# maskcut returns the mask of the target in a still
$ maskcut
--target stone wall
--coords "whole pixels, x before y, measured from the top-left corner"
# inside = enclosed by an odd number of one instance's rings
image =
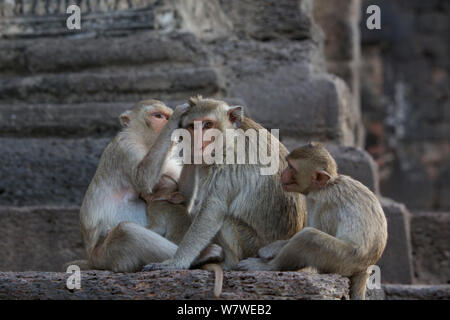
[[[0,234],[1,270],[18,271],[34,270],[59,271],[62,263],[82,256],[83,251],[78,230],[78,209],[102,151],[118,128],[117,116],[138,100],[151,97],[162,99],[173,107],[191,95],[201,94],[245,105],[245,112],[268,128],[280,129],[280,137],[289,149],[311,140],[324,141],[337,160],[341,172],[355,177],[377,193],[405,201],[388,187],[397,172],[388,157],[414,160],[418,153],[412,142],[434,147],[433,169],[444,170],[433,183],[422,177],[428,166],[403,176],[420,181],[423,188],[435,183],[440,207],[445,208],[446,179],[444,166],[445,139],[422,140],[399,135],[412,118],[407,121],[401,115],[413,116],[414,112],[402,113],[402,107],[409,104],[419,111],[416,97],[419,93],[411,77],[397,79],[413,62],[396,63],[398,54],[393,43],[385,49],[386,34],[377,35],[374,39],[363,30],[362,62],[359,42],[360,0],[335,0],[333,7],[325,0],[184,0],[156,0],[0,1],[0,153],[0,218],[3,226]],[[427,219],[409,214],[405,206],[384,200],[383,205],[390,222],[390,242],[380,263],[386,276],[382,281],[411,283],[418,279],[422,282],[444,283],[449,275],[440,271],[445,265],[446,242],[432,237],[420,237],[419,222]],[[436,69],[421,69],[421,78],[430,71],[439,85],[425,87],[438,95],[432,101],[433,111],[447,103],[439,81],[447,81],[446,69],[442,66]],[[82,13],[82,30],[67,30],[65,7],[71,3],[80,3]],[[367,149],[381,165],[382,183],[380,187],[377,166],[368,153],[359,149],[364,143],[364,131],[360,108],[360,91],[362,95],[363,118],[370,134],[366,142]],[[384,146],[384,152],[377,153],[372,142],[376,137],[377,147]],[[439,244],[431,259],[429,248],[435,243]],[[397,92],[388,90],[394,83],[399,83]],[[397,145],[401,146],[398,156],[392,152]],[[438,229],[434,219],[429,230]],[[406,100],[406,91],[415,95]],[[382,132],[391,137],[383,141]],[[436,234],[447,234],[441,228]],[[442,133],[439,126],[431,129]],[[436,46],[440,58],[442,48]]]
[[[366,142],[367,149],[375,158],[380,166],[381,190],[383,194],[405,203],[410,209],[439,210],[449,210],[450,173],[450,116],[449,53],[448,36],[450,29],[450,4],[447,0],[413,1],[366,1],[362,5],[363,15],[368,4],[376,4],[380,6],[382,19],[382,30],[367,30],[364,19],[361,24],[363,61],[362,74],[362,108],[365,122],[369,132]]]
[[[82,13],[81,30],[67,30],[62,2],[51,2],[60,9],[52,11],[38,10],[33,1],[1,2],[0,7],[5,15],[9,4],[17,4],[8,18],[0,20],[0,149],[3,154],[0,187],[0,205],[79,205],[104,147],[118,127],[117,116],[140,99],[152,97],[167,101],[171,106],[195,94],[231,100],[246,105],[246,113],[268,128],[279,128],[282,142],[295,141],[295,145],[313,139],[352,146],[357,142],[355,133],[358,122],[353,115],[352,95],[344,81],[325,71],[322,49],[323,37],[313,18],[313,1],[267,0],[255,5],[254,1],[136,1],[131,8],[122,6],[122,1],[86,1],[93,9]]]
[[[78,5],[80,8],[82,13],[107,12],[115,10],[138,9],[143,8],[150,4],[151,5],[162,1],[154,0],[54,0],[50,1],[38,0],[2,0],[0,3],[0,17],[36,16],[42,16],[66,14],[66,10],[69,5],[74,4]]]

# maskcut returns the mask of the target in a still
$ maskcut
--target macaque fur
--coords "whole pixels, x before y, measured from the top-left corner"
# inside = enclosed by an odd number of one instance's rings
[[[259,254],[260,258],[253,258],[241,261],[238,267],[241,270],[274,270],[281,271],[296,270],[306,267],[312,267],[323,273],[337,273],[351,278],[350,295],[351,299],[365,299],[366,282],[369,276],[367,269],[379,259],[385,247],[387,239],[387,225],[384,213],[377,197],[364,185],[348,176],[338,174],[335,161],[325,148],[319,144],[310,144],[296,149],[287,156],[289,167],[282,173],[282,182],[285,190],[306,194],[306,199],[308,212],[307,227],[295,235],[289,241],[278,241],[260,250]]]
[[[210,243],[215,243],[221,246],[224,252],[224,260],[220,265],[225,269],[233,269],[240,260],[257,254],[258,249],[276,240],[289,238],[303,227],[305,212],[304,198],[298,194],[286,193],[279,182],[281,171],[286,165],[287,149],[261,126],[243,115],[242,107],[230,106],[221,100],[205,99],[198,97],[189,99],[190,107],[181,120],[181,127],[187,129],[193,137],[194,121],[200,121],[202,125],[202,136],[210,129],[219,129],[224,135],[226,129],[249,129],[264,130],[268,137],[268,143],[279,143],[279,169],[274,175],[260,175],[261,164],[184,164],[179,181],[179,190],[187,199],[196,198],[191,213],[193,221],[181,242],[174,256],[163,263],[151,263],[143,270],[172,269],[188,269],[202,250]],[[197,192],[192,189],[192,182],[196,171],[199,175]],[[208,145],[208,142],[202,141],[201,146],[203,152]],[[249,147],[246,142],[246,153]]]

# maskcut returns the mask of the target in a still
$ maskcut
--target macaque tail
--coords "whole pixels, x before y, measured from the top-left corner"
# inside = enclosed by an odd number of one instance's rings
[[[206,264],[201,267],[201,268],[205,270],[212,271],[214,272],[215,276],[214,292],[214,296],[215,298],[219,298],[221,294],[222,290],[223,280],[223,271],[219,264]]]

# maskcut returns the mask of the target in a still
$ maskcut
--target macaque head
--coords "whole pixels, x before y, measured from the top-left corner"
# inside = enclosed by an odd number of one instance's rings
[[[191,136],[192,147],[195,153],[200,151],[203,153],[208,145],[214,141],[214,136],[209,131],[213,129],[218,130],[225,135],[226,129],[236,129],[240,127],[243,119],[243,108],[240,106],[229,106],[226,102],[212,99],[204,99],[200,96],[189,98],[190,109],[182,116],[181,127],[187,129]],[[196,135],[193,134],[196,129]]]
[[[157,100],[152,99],[138,102],[131,110],[126,111],[120,115],[120,122],[123,128],[146,129],[150,129],[154,133],[159,133],[166,123],[173,112],[173,110],[168,107],[162,102]]]
[[[312,191],[318,190],[324,187],[329,181],[337,176],[337,166],[335,161],[329,153],[321,144],[315,143],[310,143],[310,144],[300,147],[292,151],[287,157],[288,167],[282,172],[281,179],[284,191],[301,193],[305,195]]]

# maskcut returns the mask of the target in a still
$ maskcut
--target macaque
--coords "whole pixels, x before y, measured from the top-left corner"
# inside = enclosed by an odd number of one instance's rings
[[[138,103],[132,109],[121,114],[119,118],[122,129],[113,140],[105,149],[100,159],[98,167],[85,195],[80,211],[81,230],[87,254],[89,267],[95,269],[103,269],[121,272],[129,272],[136,271],[149,261],[160,261],[172,256],[176,250],[176,245],[156,233],[146,229],[148,225],[145,202],[139,197],[140,193],[150,190],[157,184],[159,176],[164,172],[163,166],[153,168],[155,177],[153,181],[147,180],[148,186],[140,178],[139,166],[157,140],[159,134],[166,124],[173,111],[160,101],[154,100],[146,100]],[[173,175],[173,179],[178,179],[179,171],[174,163],[166,162],[167,175]],[[163,162],[169,157],[165,155]]]
[[[173,159],[171,152],[173,144],[171,140],[171,132],[178,127],[181,115],[186,111],[186,105],[177,107],[175,113],[163,103],[156,100],[147,100],[140,102],[130,110],[120,115],[121,130],[105,149],[99,162],[98,167],[85,195],[80,211],[81,231],[88,259],[65,264],[77,264],[84,269],[102,269],[120,272],[131,272],[139,270],[148,263],[167,260],[175,254],[177,245],[155,232],[147,229],[148,223],[145,201],[139,195],[150,194],[163,186],[164,182],[158,182],[162,174],[174,181],[178,180],[181,167]]]
[[[272,270],[281,271],[296,270],[306,267],[312,267],[323,273],[337,273],[351,278],[350,295],[351,299],[365,299],[366,282],[369,276],[368,267],[376,263],[380,257],[385,247],[387,239],[387,225],[384,213],[377,197],[364,185],[348,176],[338,174],[336,162],[322,145],[312,143],[296,149],[287,156],[288,166],[283,172],[281,179],[284,190],[306,195],[306,200],[308,213],[307,226],[287,241],[278,241],[260,250],[259,254],[260,258],[252,258],[241,261],[238,266],[238,270]]]
[[[204,139],[214,129],[224,136],[227,129],[242,129],[244,132],[249,129],[261,130],[268,140],[258,141],[271,151],[271,145],[277,150],[276,159],[279,164],[273,175],[262,175],[260,169],[267,166],[260,163],[252,164],[225,164],[201,162],[192,164],[184,163],[179,182],[179,190],[191,203],[195,200],[190,213],[193,221],[179,245],[174,256],[161,263],[148,264],[143,270],[172,269],[187,269],[191,267],[201,251],[213,242],[223,248],[224,260],[220,265],[225,269],[233,269],[239,261],[247,257],[256,256],[258,249],[278,239],[288,239],[303,227],[305,211],[303,195],[285,192],[279,182],[281,171],[286,165],[287,150],[277,139],[261,126],[243,115],[242,107],[229,105],[223,101],[198,97],[189,99],[190,107],[181,118],[181,128],[187,129],[193,141],[192,150],[193,157],[199,152],[204,155],[217,156],[217,150],[211,148],[214,139]],[[257,141],[247,138],[244,152],[249,155],[250,150],[258,150]],[[194,188],[192,182],[198,174],[198,186]],[[199,125],[199,137],[195,133],[195,121]],[[236,149],[228,149],[224,152],[236,155]]]

